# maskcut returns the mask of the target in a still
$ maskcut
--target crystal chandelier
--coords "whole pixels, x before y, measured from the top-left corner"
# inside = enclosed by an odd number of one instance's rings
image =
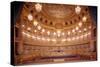
[[[35,3],[35,8],[37,12],[40,12],[42,9],[42,5],[38,3],[36,5]]]
[[[76,14],[80,14],[81,10],[81,7],[80,6],[76,6],[75,9]]]

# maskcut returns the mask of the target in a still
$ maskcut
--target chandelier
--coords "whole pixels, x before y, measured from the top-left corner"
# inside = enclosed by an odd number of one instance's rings
[[[42,5],[38,3],[36,5],[35,3],[35,8],[37,12],[40,12],[42,9]]]
[[[81,10],[81,7],[80,6],[76,6],[75,9],[76,14],[80,14]]]

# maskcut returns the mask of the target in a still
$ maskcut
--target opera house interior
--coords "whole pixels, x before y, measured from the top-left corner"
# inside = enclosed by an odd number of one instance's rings
[[[51,63],[67,62],[86,61],[93,61],[97,60],[97,26],[96,9],[98,9],[94,6],[77,5],[63,4],[42,3],[30,2],[16,2],[11,4],[12,10],[13,11],[11,16],[12,22],[11,29],[13,29],[13,33],[11,33],[12,40],[10,41],[14,44],[11,44],[11,49],[14,49],[10,51],[12,52],[12,54],[11,56],[13,59],[12,63],[16,65],[25,64],[32,64]]]

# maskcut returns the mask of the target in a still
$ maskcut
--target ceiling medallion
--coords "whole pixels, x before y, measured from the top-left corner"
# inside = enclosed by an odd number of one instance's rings
[[[35,3],[35,8],[37,12],[40,12],[42,9],[42,5],[38,3],[36,5]]]

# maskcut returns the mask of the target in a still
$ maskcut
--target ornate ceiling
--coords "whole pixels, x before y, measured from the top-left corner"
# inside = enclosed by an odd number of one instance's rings
[[[90,38],[91,40],[91,32],[92,28],[94,28],[93,24],[91,23],[93,22],[91,18],[91,15],[90,15],[88,7],[84,6],[74,5],[57,4],[53,4],[37,3],[25,3],[23,6],[20,18],[21,20],[21,25],[23,30],[22,32],[24,39],[25,43],[29,43],[35,45],[52,46],[63,46],[77,44],[83,43],[87,43]]]
[[[43,12],[45,12],[45,14],[52,18],[53,20],[53,18],[58,19],[62,19],[60,18],[68,20],[68,17],[72,17],[74,12],[74,7],[72,6],[58,5],[57,4],[52,6],[53,5],[48,4],[48,5],[45,6],[44,4]]]

